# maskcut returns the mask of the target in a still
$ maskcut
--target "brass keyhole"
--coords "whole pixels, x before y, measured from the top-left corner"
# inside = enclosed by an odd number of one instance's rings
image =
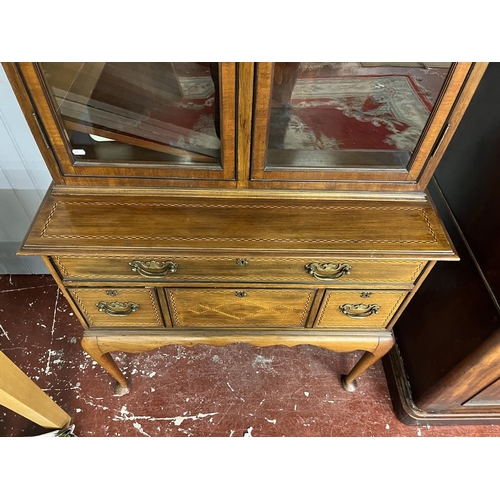
[[[235,292],[235,295],[240,298],[242,298],[247,296],[247,293],[244,291],[239,291]]]

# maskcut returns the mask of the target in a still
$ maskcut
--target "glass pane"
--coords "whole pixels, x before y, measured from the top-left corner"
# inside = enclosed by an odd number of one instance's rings
[[[450,69],[452,63],[334,63],[330,62],[308,63],[286,63],[274,63],[267,164],[276,166],[345,167],[356,167],[403,168],[407,166]]]
[[[60,116],[75,159],[79,161],[91,160],[125,162],[214,163],[220,163],[218,72],[218,63],[155,62],[149,63],[39,63],[56,109]]]

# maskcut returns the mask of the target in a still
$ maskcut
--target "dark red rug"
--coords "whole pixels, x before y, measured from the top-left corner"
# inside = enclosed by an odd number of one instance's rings
[[[352,76],[309,78],[298,78],[290,100],[290,107],[286,110],[289,120],[284,137],[281,144],[270,144],[270,148],[308,150],[341,149],[372,150],[413,150],[428,119],[432,106],[411,76],[405,75],[380,75],[376,76]]]

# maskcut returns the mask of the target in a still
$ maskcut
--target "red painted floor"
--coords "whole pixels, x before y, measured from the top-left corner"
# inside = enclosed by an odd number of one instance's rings
[[[462,426],[407,426],[398,421],[393,411],[384,373],[380,362],[360,378],[358,393],[347,393],[339,384],[339,375],[348,371],[359,357],[359,353],[339,354],[311,346],[259,348],[244,344],[236,344],[225,347],[198,346],[193,348],[170,346],[140,354],[116,354],[115,358],[132,382],[131,393],[121,397],[113,396],[113,379],[80,348],[79,342],[83,329],[49,275],[11,276],[0,276],[0,348],[11,359],[71,416],[77,436],[199,436],[239,437],[284,436],[500,436],[500,425]],[[9,410],[0,406],[0,436],[36,436],[47,431]]]

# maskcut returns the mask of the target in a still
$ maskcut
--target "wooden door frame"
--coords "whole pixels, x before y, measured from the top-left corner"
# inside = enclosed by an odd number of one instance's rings
[[[23,63],[3,63],[8,78],[14,88],[21,107],[56,184],[77,185],[170,186],[179,185],[179,181],[192,182],[200,187],[227,186],[235,185],[236,171],[236,142],[237,94],[236,63],[229,62],[219,63],[219,74],[221,102],[220,108],[221,122],[221,165],[202,164],[185,168],[178,164],[170,163],[144,166],[140,163],[79,162],[74,160],[69,143],[64,138],[66,131],[54,107],[37,63],[27,62]]]
[[[280,172],[282,178],[276,178],[276,171],[272,172],[274,177],[255,178],[255,171],[263,166],[267,137],[272,63],[220,63],[228,75],[222,88],[224,96],[222,113],[226,118],[222,120],[223,133],[231,137],[223,146],[223,155],[231,166],[217,178],[202,175],[202,170],[194,173],[200,177],[190,178],[182,175],[176,176],[175,170],[141,167],[141,176],[134,176],[130,167],[112,166],[113,172],[98,176],[96,170],[84,172],[72,164],[58,125],[47,102],[47,97],[33,63],[2,63],[32,133],[56,185],[78,186],[155,187],[184,188],[232,188],[247,189],[256,193],[265,190],[312,192],[321,190],[323,195],[330,193],[366,192],[375,193],[420,193],[424,191],[452,137],[489,63],[457,63],[454,71],[450,76],[446,93],[441,96],[425,129],[425,138],[421,142],[408,171],[402,172],[373,171],[358,169],[353,172],[339,171],[331,178],[319,178],[312,180],[300,175],[290,176],[289,172]],[[21,72],[20,66],[28,69]],[[165,177],[167,171],[171,177]]]
[[[304,189],[329,189],[343,191],[424,191],[463,115],[486,68],[489,63],[454,63],[447,78],[407,169],[364,169],[360,168],[338,170],[316,171],[314,181],[307,177],[305,169],[298,167],[287,171],[282,169],[271,169],[266,172],[265,164],[267,147],[273,75],[273,63],[265,62],[255,64],[255,89],[253,113],[253,129],[251,153],[251,163],[249,187],[268,189],[279,188]]]

